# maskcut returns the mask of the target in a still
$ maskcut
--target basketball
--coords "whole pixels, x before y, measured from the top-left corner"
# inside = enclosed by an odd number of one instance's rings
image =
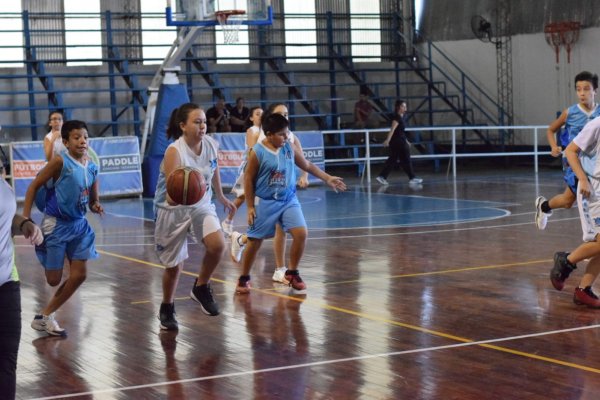
[[[200,201],[206,192],[206,183],[202,174],[196,169],[189,167],[181,167],[174,170],[168,177],[166,186],[167,188],[167,192],[172,201],[179,205],[193,205]]]

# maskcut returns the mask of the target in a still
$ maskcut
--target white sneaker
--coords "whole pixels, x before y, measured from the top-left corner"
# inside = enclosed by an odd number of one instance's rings
[[[384,178],[381,176],[377,176],[376,179],[380,184],[385,185],[389,185],[388,181]]]
[[[415,177],[415,178],[409,180],[409,184],[421,184],[423,183],[423,179]]]
[[[233,224],[231,220],[227,219],[226,219],[221,222],[222,229],[226,237],[231,237],[233,230]]]
[[[539,230],[544,230],[546,227],[548,217],[553,213],[546,213],[542,211],[541,206],[547,199],[543,196],[539,196],[536,198],[535,205],[536,209],[535,214],[535,224]]]
[[[279,268],[275,268],[274,275],[273,273],[272,279],[273,281],[278,282],[284,284],[289,284],[289,283],[285,278],[285,273],[287,269],[288,268],[284,266]]]
[[[35,315],[34,319],[31,324],[32,328],[39,331],[44,331],[53,336],[61,336],[63,337],[68,336],[66,330],[60,327],[58,323],[54,317],[54,313],[47,316],[39,314]]]
[[[243,235],[238,232],[234,231],[231,235],[231,256],[232,260],[239,263],[241,259],[241,258],[245,245],[241,244],[240,241]]]

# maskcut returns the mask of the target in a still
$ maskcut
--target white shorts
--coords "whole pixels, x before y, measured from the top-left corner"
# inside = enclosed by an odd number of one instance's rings
[[[155,248],[160,262],[168,268],[177,266],[188,258],[188,234],[194,242],[199,242],[205,237],[221,229],[219,221],[216,213],[214,204],[210,203],[210,207],[203,207],[201,208],[180,206],[182,207],[157,208],[157,216],[155,226]]]
[[[579,184],[577,188],[577,200],[584,242],[592,242],[596,240],[596,236],[600,233],[600,181],[593,178],[588,178],[591,186],[591,193],[588,198],[584,198],[581,194]]]

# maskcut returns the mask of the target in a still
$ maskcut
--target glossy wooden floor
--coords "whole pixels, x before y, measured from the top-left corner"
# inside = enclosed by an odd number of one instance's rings
[[[455,182],[440,174],[426,175],[423,188],[410,188],[399,173],[393,174],[389,188],[354,186],[344,195],[325,194],[320,187],[301,192],[301,198],[311,231],[300,272],[309,286],[306,297],[290,296],[286,287],[270,282],[274,262],[270,243],[266,241],[252,274],[254,290],[247,296],[233,295],[239,268],[225,256],[212,284],[223,313],[217,317],[205,316],[188,295],[202,255],[202,246],[194,245],[178,288],[176,305],[180,327],[179,333],[159,332],[157,316],[161,295],[161,268],[153,251],[153,222],[143,219],[150,209],[138,199],[104,203],[110,214],[101,220],[90,216],[96,231],[101,260],[90,262],[88,278],[79,292],[57,313],[57,319],[70,333],[66,339],[48,337],[28,327],[31,319],[52,293],[31,248],[20,238],[17,253],[22,282],[23,330],[19,357],[17,398],[160,399],[598,399],[600,391],[600,311],[572,304],[572,294],[584,268],[579,268],[561,293],[553,289],[548,278],[554,251],[571,249],[582,240],[576,209],[555,211],[545,232],[538,231],[533,223],[533,202],[538,193],[550,196],[563,190],[560,170],[545,170],[537,177],[530,171],[513,171],[510,176],[479,174],[464,175]]]

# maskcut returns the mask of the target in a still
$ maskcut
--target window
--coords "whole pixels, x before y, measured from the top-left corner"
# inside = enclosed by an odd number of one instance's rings
[[[92,1],[70,0],[64,0],[65,20],[65,26],[66,56],[68,60],[84,60],[82,61],[68,61],[67,66],[84,65],[102,65],[102,38],[99,0]]]
[[[352,53],[354,61],[371,62],[380,62],[381,58],[380,9],[378,1],[350,0]]]
[[[289,0],[284,1],[285,19],[285,29],[286,55],[288,63],[305,63],[309,62],[313,63],[317,62],[317,52],[316,41],[317,43],[315,12],[315,5],[314,1],[308,1]]]
[[[415,0],[415,29],[418,31],[420,28],[424,6],[425,0]]]
[[[3,2],[3,13],[20,13],[12,15],[5,16],[1,19],[0,30],[0,42],[4,44],[9,44],[13,47],[4,47],[0,53],[0,67],[22,67],[24,55],[23,48],[22,20],[20,15],[21,11],[21,1]]]
[[[166,2],[163,0],[144,0],[140,2],[141,11],[143,16],[141,23],[142,25],[142,53],[144,60],[144,64],[161,64],[163,61],[176,38],[176,32],[175,27],[170,27],[166,25],[166,18],[165,14]]]

